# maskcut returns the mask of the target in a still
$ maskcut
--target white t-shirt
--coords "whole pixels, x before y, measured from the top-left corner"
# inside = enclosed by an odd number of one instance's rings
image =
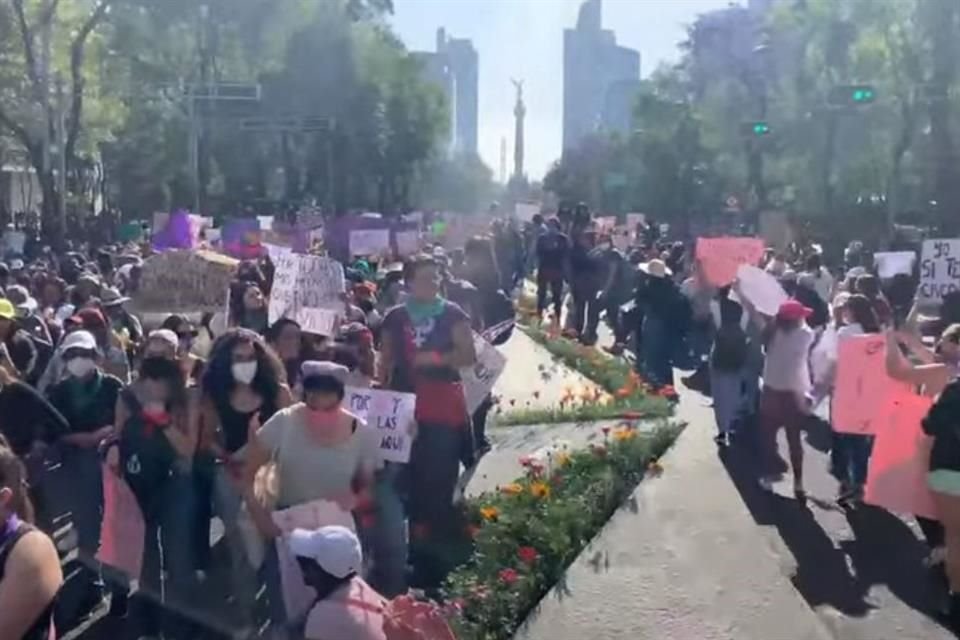
[[[792,391],[800,395],[805,395],[810,391],[811,385],[809,369],[809,353],[815,334],[804,322],[799,327],[788,332],[777,330],[767,346],[763,372],[763,380],[764,386],[780,391]]]

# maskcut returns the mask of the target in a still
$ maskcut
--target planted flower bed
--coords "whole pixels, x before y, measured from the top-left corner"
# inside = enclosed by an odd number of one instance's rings
[[[460,640],[509,640],[542,598],[562,577],[566,569],[624,501],[647,473],[658,473],[661,469],[657,460],[679,434],[681,427],[665,423],[647,432],[626,424],[615,429],[603,428],[598,443],[585,450],[571,451],[561,446],[540,459],[522,459],[527,474],[513,483],[468,501],[468,534],[473,540],[472,559],[448,576],[445,592],[448,614]]]

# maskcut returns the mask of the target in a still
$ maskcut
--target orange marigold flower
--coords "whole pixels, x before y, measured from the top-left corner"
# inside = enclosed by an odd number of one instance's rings
[[[622,428],[614,431],[613,436],[615,441],[621,442],[630,440],[636,437],[637,433],[636,430],[628,428]]]
[[[524,563],[528,565],[533,565],[539,557],[539,553],[535,548],[528,546],[519,547],[517,554],[519,559]]]
[[[536,482],[530,485],[530,492],[534,497],[539,498],[545,498],[549,497],[551,491],[549,485],[543,482]]]
[[[501,488],[500,492],[506,495],[514,496],[518,495],[523,492],[523,488],[520,484],[516,483],[511,483]]]
[[[498,518],[499,514],[499,509],[493,506],[488,506],[480,509],[480,513],[483,518],[488,521],[494,521]]]
[[[563,467],[570,463],[572,457],[568,453],[564,452],[559,452],[556,457],[556,460],[558,467]]]

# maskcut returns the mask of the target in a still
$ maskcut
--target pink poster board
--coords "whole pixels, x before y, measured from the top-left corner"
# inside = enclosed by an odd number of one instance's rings
[[[101,562],[122,571],[132,579],[139,579],[141,574],[145,531],[145,525],[141,511],[133,492],[124,480],[116,475],[106,464],[102,466],[103,481],[104,509],[101,533],[101,546],[96,558]]]
[[[884,405],[885,411],[878,430],[869,466],[865,495],[865,502],[897,513],[922,516],[936,520],[936,510],[926,482],[929,460],[930,438],[923,433],[920,423],[932,405],[932,399],[908,392],[896,394],[889,402],[877,403]]]
[[[740,265],[748,265],[757,266],[763,256],[765,248],[764,241],[758,238],[738,237],[723,237],[719,238],[698,238],[696,246],[696,256],[700,263],[706,279],[710,284],[720,287],[731,284],[735,279]]]
[[[884,400],[894,394],[909,393],[909,387],[888,377],[885,366],[886,348],[886,338],[880,334],[845,337],[838,342],[836,378],[832,406],[832,426],[836,432],[866,435],[877,433],[878,422],[889,408]]]

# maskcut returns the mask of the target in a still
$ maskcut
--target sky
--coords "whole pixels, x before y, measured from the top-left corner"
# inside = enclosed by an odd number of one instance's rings
[[[499,175],[501,137],[507,138],[507,172],[512,171],[514,90],[510,78],[525,80],[524,95],[527,108],[526,127],[526,171],[530,179],[540,179],[561,153],[563,101],[563,29],[575,27],[581,0],[394,0],[393,27],[410,50],[435,51],[436,29],[444,26],[449,37],[471,38],[479,56],[479,152],[486,163]],[[603,0],[603,25],[616,33],[617,43],[640,51],[642,76],[647,77],[660,63],[677,61],[679,55],[677,44],[685,38],[685,26],[692,23],[698,14],[731,5],[730,0]]]

